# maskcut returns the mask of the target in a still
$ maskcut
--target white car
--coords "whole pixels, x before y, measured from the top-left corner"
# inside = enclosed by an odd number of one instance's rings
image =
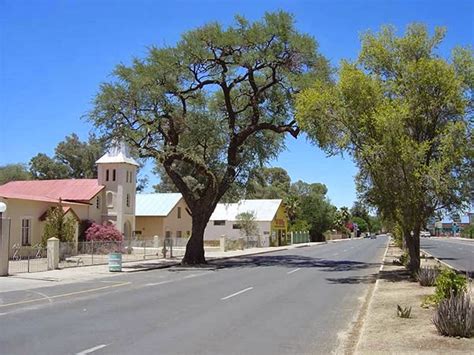
[[[429,231],[421,231],[420,233],[420,237],[430,237],[431,235]]]

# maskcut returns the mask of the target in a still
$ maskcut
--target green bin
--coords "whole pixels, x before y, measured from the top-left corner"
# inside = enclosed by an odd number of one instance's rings
[[[108,259],[109,271],[112,272],[121,272],[122,270],[122,254],[120,253],[111,253],[108,255]]]

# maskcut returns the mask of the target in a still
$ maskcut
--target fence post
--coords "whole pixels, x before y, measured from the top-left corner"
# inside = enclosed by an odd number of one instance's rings
[[[225,247],[226,242],[226,238],[225,235],[222,235],[220,238],[220,250],[221,252],[225,252],[226,250],[226,245]]]
[[[59,261],[59,239],[52,237],[54,238],[49,238],[47,241],[47,252],[48,270],[51,270],[58,269]]]
[[[290,239],[291,237],[290,242],[292,246],[294,243],[294,235],[292,230],[290,233]]]

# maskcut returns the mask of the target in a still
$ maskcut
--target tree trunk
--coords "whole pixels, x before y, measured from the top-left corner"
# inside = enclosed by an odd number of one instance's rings
[[[186,250],[184,258],[182,260],[182,265],[193,265],[206,264],[204,252],[204,245],[203,241],[204,237],[204,231],[210,217],[210,214],[201,214],[193,213],[192,218],[192,231],[191,236],[186,246]]]
[[[411,236],[411,232],[405,233],[406,246],[408,250],[409,256],[409,261],[408,268],[413,275],[418,272],[420,268],[420,230],[415,230]]]

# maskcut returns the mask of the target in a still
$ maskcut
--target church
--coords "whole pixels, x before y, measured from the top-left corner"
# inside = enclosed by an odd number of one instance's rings
[[[32,246],[41,242],[47,213],[50,208],[57,205],[61,201],[65,214],[76,220],[76,241],[78,236],[79,222],[83,220],[88,220],[101,224],[105,222],[110,222],[127,238],[131,237],[135,227],[136,179],[138,163],[132,158],[126,145],[122,144],[113,147],[96,162],[98,169],[98,179],[33,180],[23,181],[13,181],[0,186],[0,201],[6,204],[7,208],[2,217],[10,220],[10,246]]]

